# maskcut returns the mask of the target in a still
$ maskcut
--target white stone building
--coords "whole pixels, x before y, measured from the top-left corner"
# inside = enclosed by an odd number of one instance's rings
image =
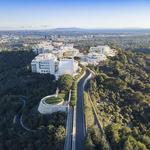
[[[58,58],[63,58],[63,53],[65,52],[61,49],[59,48],[55,48],[50,52],[53,54]]]
[[[78,62],[73,59],[66,59],[68,58],[60,59],[58,60],[56,56],[50,53],[43,53],[45,54],[40,54],[33,59],[31,63],[31,66],[32,72],[41,73],[45,73],[45,74],[47,73],[55,75],[56,79],[58,79],[58,77],[64,74],[69,74],[73,76],[75,75],[78,69]]]
[[[64,58],[64,57],[68,58],[72,58],[78,55],[79,51],[79,50],[74,48],[73,45],[74,44],[64,44],[63,46],[59,47],[54,47],[54,49],[50,52],[53,54],[57,57],[60,58]]]
[[[62,58],[64,59],[60,59],[58,65],[58,76],[61,75],[65,74],[69,74],[73,76],[75,75],[78,69],[78,62],[73,59]]]
[[[115,50],[110,48],[109,46],[105,45],[106,46],[102,46],[92,47],[90,48],[89,52],[95,52],[101,54],[103,54],[107,56],[115,56]]]
[[[112,57],[116,55],[116,50],[112,49],[108,46],[106,45],[107,46],[103,46],[91,47],[88,54],[78,54],[78,57],[80,57],[80,60],[82,64],[86,66],[86,65],[90,64],[94,65],[98,65],[99,63],[104,61],[106,60],[108,56]]]
[[[34,50],[32,51],[36,54],[49,53],[55,54],[54,55],[59,58],[67,57],[71,58],[77,56],[77,55],[79,52],[79,50],[74,48],[73,46],[75,45],[71,44],[64,44],[63,42],[43,41],[33,47]]]
[[[59,48],[64,45],[64,42],[60,41],[53,41],[52,44],[54,47]]]
[[[89,64],[93,65],[97,65],[101,62],[106,60],[108,58],[103,54],[96,53],[94,52],[90,52],[92,53],[88,53],[87,55],[81,55],[80,59],[81,63],[81,64],[85,65],[85,66]]]
[[[46,73],[55,74],[56,70],[56,66],[55,68],[57,60],[57,59],[53,54],[49,53],[43,53],[45,54],[40,54],[33,59],[31,63],[32,72],[41,73]]]
[[[33,50],[36,54],[47,53],[51,52],[54,48],[53,44],[52,46],[52,41],[43,41],[41,42],[35,46],[34,45],[34,50]]]
[[[72,50],[74,48],[74,44],[63,44],[65,45],[61,46],[61,49],[67,50],[65,51]]]
[[[86,62],[89,64],[97,65],[101,62],[106,60],[107,58],[104,54],[100,54],[92,52],[93,53],[89,53],[86,58]]]
[[[62,52],[64,57],[70,57],[71,58],[76,56],[79,52],[79,50],[74,48],[74,44],[64,44],[64,45],[60,47],[59,51]]]

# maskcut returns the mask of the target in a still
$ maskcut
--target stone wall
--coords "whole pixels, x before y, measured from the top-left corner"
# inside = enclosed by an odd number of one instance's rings
[[[63,112],[67,111],[68,107],[68,105],[63,105],[64,102],[61,102],[57,104],[47,104],[45,101],[46,98],[55,96],[57,95],[51,95],[47,96],[41,99],[38,109],[38,111],[42,114],[50,114],[54,112],[62,111]]]

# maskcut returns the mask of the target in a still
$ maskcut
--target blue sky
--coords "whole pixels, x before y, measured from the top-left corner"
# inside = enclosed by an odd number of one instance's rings
[[[0,29],[6,29],[33,28],[37,29],[42,28],[46,28],[69,27],[92,28],[150,28],[150,0],[0,0]]]

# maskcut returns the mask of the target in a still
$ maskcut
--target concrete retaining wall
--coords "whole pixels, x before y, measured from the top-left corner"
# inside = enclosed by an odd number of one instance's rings
[[[52,97],[57,95],[50,95],[48,96],[47,96],[41,99],[38,109],[38,111],[42,114],[50,114],[54,112],[62,111],[63,112],[67,111],[68,107],[67,105],[63,105],[63,102],[61,102],[57,104],[48,104],[45,102],[46,98]]]

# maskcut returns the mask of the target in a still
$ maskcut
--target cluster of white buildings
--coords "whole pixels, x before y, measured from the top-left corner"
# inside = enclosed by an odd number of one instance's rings
[[[115,56],[116,52],[115,50],[110,48],[109,46],[105,45],[106,46],[102,46],[92,47],[90,48],[89,52],[95,52],[99,54],[103,54],[103,55],[112,57]]]
[[[82,64],[86,65],[90,64],[93,65],[97,65],[101,62],[105,61],[107,58],[108,57],[112,57],[116,55],[116,50],[110,48],[110,47],[106,45],[104,46],[91,47],[88,54],[84,55],[80,55],[81,61]]]
[[[55,42],[51,41],[44,41],[40,43],[35,46],[34,51],[38,55],[32,60],[31,64],[32,72],[43,73],[47,73],[55,75],[56,79],[60,78],[58,77],[64,74],[69,74],[73,76],[76,75],[79,68],[78,66],[78,62],[73,58],[76,56],[80,58],[80,62],[84,65],[92,64],[93,65],[97,65],[101,62],[105,61],[109,55],[111,57],[115,55],[116,51],[112,49],[108,46],[103,46],[91,47],[89,51],[89,53],[85,54],[79,53],[79,50],[74,48],[74,45],[72,44],[64,44],[64,42],[59,41]]]
[[[44,53],[52,51],[54,47],[52,46],[51,41],[42,41],[42,42],[34,46],[34,50],[33,51],[37,54]]]
[[[69,74],[72,76],[76,75],[78,68],[78,63],[74,58],[79,52],[79,50],[75,49],[73,46],[73,44],[64,44],[63,42],[57,41],[59,42],[45,41],[40,42],[42,43],[37,44],[33,51],[37,54],[39,54],[32,60],[31,64],[32,72],[42,73],[45,74],[47,73],[55,75],[56,79],[60,78],[58,77],[64,74]]]
[[[48,40],[50,41],[43,41],[38,44],[35,46],[34,47],[34,51],[36,54],[47,53],[51,53],[55,55],[55,56],[60,58],[67,57],[75,57],[77,54],[78,56],[79,50],[74,48],[73,46],[75,45],[71,44],[64,44],[64,42],[60,41],[54,41]]]
[[[107,58],[105,55],[94,52],[90,52],[92,53],[88,53],[86,56],[85,61],[87,64],[88,66],[88,64],[97,65],[99,64],[99,62],[105,61]]]

